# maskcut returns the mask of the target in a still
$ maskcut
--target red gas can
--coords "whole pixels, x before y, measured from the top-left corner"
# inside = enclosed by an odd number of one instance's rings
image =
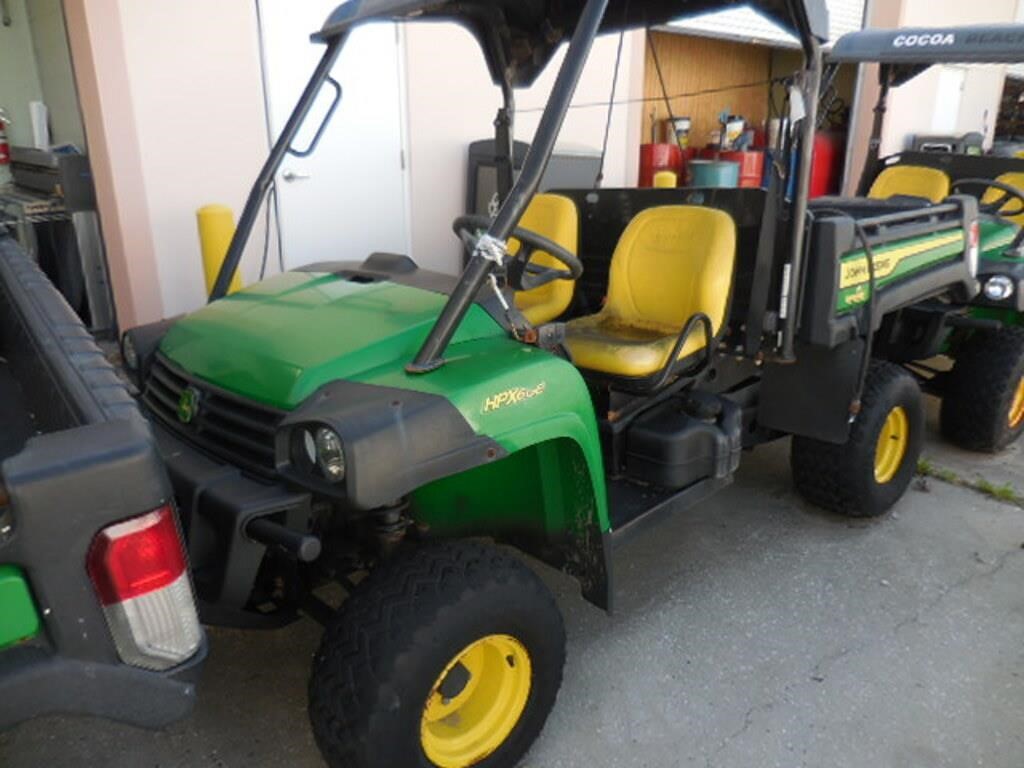
[[[843,168],[845,135],[840,133],[820,131],[815,136],[814,154],[809,194],[811,198],[815,198],[838,193]]]
[[[6,127],[3,119],[0,117],[0,165],[6,165],[10,164],[10,148],[6,132]]]
[[[677,144],[660,143],[658,144],[645,144],[641,146],[640,157],[639,188],[653,187],[653,178],[656,173],[663,170],[669,170],[675,172],[680,179],[684,175],[682,151]]]

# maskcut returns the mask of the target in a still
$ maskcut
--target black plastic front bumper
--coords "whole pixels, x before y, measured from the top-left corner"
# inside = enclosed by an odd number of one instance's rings
[[[235,467],[219,462],[178,438],[154,420],[153,429],[173,487],[185,532],[203,623],[239,627],[273,626],[284,622],[281,616],[263,616],[247,609],[260,566],[268,548],[245,534],[246,527],[252,520],[274,515],[302,519],[308,517],[311,500],[310,493],[292,491],[282,484],[255,480]]]

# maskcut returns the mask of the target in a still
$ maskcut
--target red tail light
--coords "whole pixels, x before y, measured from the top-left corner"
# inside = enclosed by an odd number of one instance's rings
[[[980,226],[978,221],[973,221],[970,225],[968,231],[968,238],[967,261],[970,273],[973,278],[977,276],[980,264]]]
[[[167,586],[180,577],[185,570],[185,560],[172,509],[165,506],[159,510],[128,521],[117,524],[101,531],[94,540],[88,555],[88,571],[103,604],[108,605],[144,595]]]
[[[133,665],[151,669],[166,669],[188,659],[200,645],[201,634],[181,539],[177,528],[173,507],[165,506],[153,512],[111,526],[98,533],[88,552],[86,568],[104,610],[110,630],[122,660]]]

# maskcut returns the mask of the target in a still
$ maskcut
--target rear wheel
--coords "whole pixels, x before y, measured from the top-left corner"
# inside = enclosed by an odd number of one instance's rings
[[[965,449],[979,452],[994,453],[1007,448],[1024,433],[1024,328],[1013,327],[994,332],[973,333],[958,349],[954,367],[948,378],[941,408],[940,421],[942,433],[951,442]]]
[[[349,768],[464,768],[470,766],[513,768],[541,731],[560,686],[565,653],[565,638],[561,615],[548,590],[532,571],[502,550],[473,543],[451,543],[421,548],[377,568],[353,593],[327,631],[314,661],[310,685],[310,716],[315,736],[329,766]]]
[[[794,482],[799,492],[809,501],[828,510],[854,517],[871,517],[883,514],[904,495],[915,473],[923,444],[924,413],[920,389],[915,379],[901,367],[887,362],[874,362],[871,368],[862,399],[862,409],[853,425],[847,443],[838,445],[800,436],[793,437],[791,457]]]

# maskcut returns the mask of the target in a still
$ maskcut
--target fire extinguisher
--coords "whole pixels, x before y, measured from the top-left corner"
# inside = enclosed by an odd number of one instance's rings
[[[0,166],[10,165],[11,160],[10,151],[10,147],[6,133],[6,117],[2,110],[0,110]]]

